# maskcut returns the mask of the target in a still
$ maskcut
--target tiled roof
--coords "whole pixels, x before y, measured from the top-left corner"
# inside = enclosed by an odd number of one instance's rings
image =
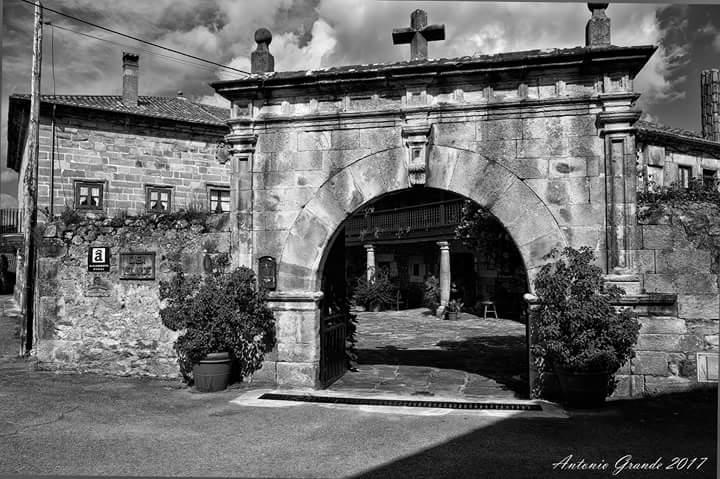
[[[643,133],[645,132],[692,138],[697,139],[704,139],[700,133],[693,131],[670,127],[646,121],[640,120],[635,123],[635,126],[639,132]]]
[[[196,103],[182,97],[168,97],[138,96],[138,106],[127,106],[122,101],[122,96],[82,95],[41,95],[41,101],[46,103],[122,113],[194,123],[209,125],[226,126],[225,122],[230,116],[230,111],[219,107]],[[30,95],[12,95],[13,98],[30,100]]]
[[[693,131],[670,127],[646,121],[639,120],[634,125],[637,131],[638,137],[645,140],[654,141],[674,147],[680,150],[688,149],[695,150],[710,151],[716,153],[720,150],[720,143],[703,137],[700,133]]]
[[[241,79],[220,81],[210,84],[215,88],[237,84],[291,80],[299,80],[304,78],[330,77],[374,74],[379,72],[388,73],[403,73],[426,69],[436,71],[472,69],[480,67],[491,68],[509,63],[527,65],[560,59],[577,58],[585,61],[590,58],[611,59],[621,56],[636,57],[645,59],[638,65],[638,70],[657,47],[647,45],[631,47],[610,46],[599,47],[577,47],[561,49],[556,48],[540,50],[533,50],[485,55],[476,55],[451,58],[423,59],[419,60],[331,67],[312,70],[286,71],[253,74]]]

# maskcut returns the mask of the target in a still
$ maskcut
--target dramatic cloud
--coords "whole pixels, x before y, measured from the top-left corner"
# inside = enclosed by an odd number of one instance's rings
[[[271,48],[278,70],[303,70],[337,65],[388,62],[408,59],[409,45],[393,46],[391,36],[392,28],[409,26],[411,10],[417,6],[404,1],[301,0],[136,0],[124,2],[113,0],[53,0],[48,6],[89,21],[238,69],[250,71],[249,56],[254,47],[253,32],[260,27],[267,27],[274,33]],[[146,95],[173,95],[180,89],[190,99],[226,106],[227,102],[215,95],[208,83],[242,76],[237,73],[185,58],[48,13],[46,19],[58,26],[105,39],[97,40],[57,28],[54,33],[55,84],[52,80],[51,29],[45,30],[43,93],[57,92],[67,94],[119,94],[121,90],[121,51],[135,51],[141,55],[140,93]],[[446,41],[430,43],[430,56],[435,58],[584,45],[585,25],[590,14],[585,3],[550,3],[422,2],[418,5],[427,11],[430,23],[445,23]],[[659,50],[637,80],[636,87],[643,92],[643,108],[652,108],[654,103],[682,97],[682,91],[677,87],[687,51],[672,36],[683,29],[682,23],[660,20],[657,13],[662,8],[652,5],[612,4],[608,10],[612,23],[613,43],[620,45],[661,44]],[[29,91],[32,8],[15,0],[4,1],[3,73],[2,96]],[[2,191],[14,193],[15,176],[4,169],[6,144],[3,140],[2,163]],[[2,137],[6,137],[7,101],[2,101]],[[718,38],[717,31],[704,33]]]

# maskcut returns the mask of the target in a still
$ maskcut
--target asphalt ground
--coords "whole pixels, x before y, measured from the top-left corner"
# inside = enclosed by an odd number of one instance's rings
[[[717,389],[630,401],[613,401],[601,410],[567,411],[547,417],[515,412],[451,411],[419,410],[288,403],[263,403],[241,400],[256,393],[246,385],[218,393],[200,394],[175,381],[27,371],[17,368],[0,371],[0,474],[43,475],[161,476],[423,478],[576,478],[717,477]],[[674,464],[686,466],[696,458],[689,470],[666,469]],[[644,463],[647,470],[630,469]],[[592,462],[599,470],[587,469]],[[626,466],[617,472],[616,464]]]

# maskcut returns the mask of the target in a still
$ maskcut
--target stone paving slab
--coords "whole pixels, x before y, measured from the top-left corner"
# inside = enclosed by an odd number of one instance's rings
[[[330,387],[328,391],[339,392],[355,389],[378,392],[389,392],[410,395],[449,395],[455,397],[488,397],[514,399],[527,398],[526,325],[512,320],[490,318],[486,319],[467,313],[462,313],[457,321],[442,320],[432,316],[426,308],[408,310],[358,313],[357,347],[358,351],[357,371],[347,373]]]

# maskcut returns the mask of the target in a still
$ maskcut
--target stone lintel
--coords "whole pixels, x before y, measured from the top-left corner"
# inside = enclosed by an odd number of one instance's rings
[[[296,290],[292,291],[273,291],[268,293],[268,301],[272,303],[317,303],[323,298],[324,294],[322,291],[307,291]]]

